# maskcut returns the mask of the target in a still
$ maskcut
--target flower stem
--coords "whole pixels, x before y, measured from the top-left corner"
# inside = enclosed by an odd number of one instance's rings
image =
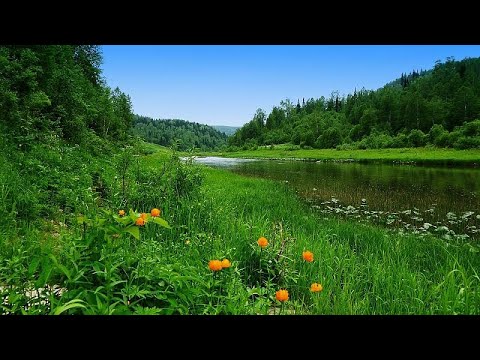
[[[260,258],[260,286],[261,288],[263,284],[262,277],[263,270],[262,267],[262,256],[263,252],[262,254],[263,249],[261,247],[260,249],[260,253],[261,251]]]

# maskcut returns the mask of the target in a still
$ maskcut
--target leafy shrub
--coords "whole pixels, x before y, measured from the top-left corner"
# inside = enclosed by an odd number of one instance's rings
[[[420,130],[416,129],[412,129],[407,137],[407,142],[410,147],[420,147],[425,145],[426,143],[426,135]]]
[[[331,127],[324,131],[323,134],[318,137],[315,143],[315,146],[319,148],[334,148],[342,142],[342,136],[340,130],[334,127]]]
[[[397,148],[403,148],[408,146],[408,140],[407,136],[403,133],[400,133],[396,135],[398,136],[393,137],[392,142],[392,147]]]

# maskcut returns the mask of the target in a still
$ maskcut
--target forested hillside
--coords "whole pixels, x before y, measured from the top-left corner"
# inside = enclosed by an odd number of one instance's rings
[[[334,91],[328,99],[324,97],[298,100],[296,105],[289,100],[283,101],[268,114],[259,108],[253,119],[229,138],[229,144],[235,147],[251,148],[260,145],[291,143],[305,147],[326,148],[361,148],[416,147],[431,144],[439,147],[472,148],[480,148],[480,110],[480,58],[467,58],[458,62],[448,57],[445,63],[437,62],[433,70],[425,71],[414,71],[409,74],[401,74],[400,78],[375,91],[363,89],[357,90],[345,97]]]
[[[203,151],[208,150],[215,150],[226,144],[227,135],[218,131],[210,126],[177,119],[153,119],[148,117],[135,115],[133,123],[132,134],[139,136],[149,142],[165,146],[171,146],[174,142],[177,143],[179,150],[188,150],[194,148],[199,149]]]
[[[233,135],[235,132],[239,127],[229,126],[213,125],[212,127],[217,130],[221,132],[222,132],[228,136]]]
[[[101,55],[98,46],[83,45],[75,46],[54,46],[41,45],[37,46],[0,46],[0,118],[3,132],[13,136],[20,147],[30,146],[37,141],[42,142],[48,136],[79,144],[93,135],[110,140],[124,140],[132,119],[130,98],[117,88],[113,90],[106,86],[100,74]]]
[[[0,46],[0,167],[2,171],[0,175],[0,228],[6,231],[7,225],[22,219],[35,220],[36,216],[53,217],[60,215],[58,211],[67,212],[83,211],[99,196],[95,190],[105,186],[102,171],[109,156],[117,152],[119,147],[128,143],[128,130],[133,119],[130,98],[117,88],[113,90],[107,86],[101,74],[102,55],[98,46],[82,45],[62,45],[14,46]]]

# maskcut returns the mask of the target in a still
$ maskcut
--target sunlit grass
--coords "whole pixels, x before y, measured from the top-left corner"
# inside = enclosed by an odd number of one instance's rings
[[[51,224],[52,235],[39,242],[38,229],[22,222],[0,233],[0,312],[4,314],[299,314],[474,314],[480,313],[478,247],[474,244],[443,240],[429,236],[398,235],[377,227],[318,214],[302,201],[284,184],[267,180],[247,178],[225,171],[180,163],[163,149],[150,155],[137,157],[128,175],[126,200],[137,206],[121,206],[121,179],[112,171],[110,196],[98,206],[89,205],[85,214],[65,217],[61,223]],[[134,225],[138,219],[144,219],[143,224]]]
[[[345,150],[327,149],[303,149],[287,150],[291,145],[275,145],[273,148],[267,147],[254,150],[249,150],[230,152],[218,152],[198,153],[198,155],[249,158],[265,158],[286,159],[291,158],[313,160],[344,160],[367,161],[383,161],[390,162],[394,161],[411,162],[452,164],[473,164],[480,165],[480,150],[471,149],[465,150],[461,150],[442,148],[410,148],[388,149]]]

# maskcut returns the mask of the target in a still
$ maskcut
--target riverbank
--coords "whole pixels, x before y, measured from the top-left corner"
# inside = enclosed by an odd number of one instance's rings
[[[42,230],[34,219],[5,228],[0,235],[0,314],[253,314],[458,314],[480,314],[479,248],[476,244],[427,236],[402,235],[371,225],[319,214],[298,197],[290,187],[276,181],[245,177],[228,171],[182,162],[168,149],[149,145],[145,152],[132,154],[132,159],[121,157],[113,164],[97,158],[104,184],[102,201],[86,202],[82,212],[63,213],[62,222],[52,222]],[[121,203],[123,189],[129,205]],[[45,294],[38,289],[52,289],[52,293]],[[35,298],[28,297],[33,291],[39,295]],[[60,294],[53,293],[58,288],[64,291]]]
[[[291,303],[285,305],[297,313],[316,314],[414,314],[479,313],[480,309],[479,287],[480,283],[475,276],[475,267],[479,265],[478,258],[467,243],[447,242],[434,237],[403,236],[375,226],[320,215],[307,206],[285,186],[269,180],[242,177],[224,170],[206,169],[205,194],[212,207],[215,234],[231,252],[232,256],[246,273],[245,280],[247,286],[254,286],[253,280],[258,272],[258,264],[253,256],[259,252],[255,248],[258,236],[265,236],[272,244],[263,255],[268,259],[283,259],[280,264],[267,264],[263,270],[267,276],[284,270],[285,276],[275,280],[275,276],[270,277],[271,285],[265,285],[268,293],[273,296],[274,290],[283,287],[290,291]],[[323,291],[317,294],[309,292],[310,285],[315,282],[322,283]],[[302,252],[307,250],[314,254],[314,261],[310,264],[302,259]],[[462,284],[468,287],[462,292]]]
[[[246,158],[256,158],[282,160],[325,161],[334,161],[345,162],[352,161],[369,163],[373,162],[407,164],[419,164],[471,166],[476,167],[480,166],[480,150],[461,150],[441,148],[416,148],[382,149],[350,150],[322,149],[298,149],[290,150],[286,145],[276,145],[278,146],[260,148],[256,150],[245,150],[233,152],[201,152],[194,154],[200,156],[212,156]]]

